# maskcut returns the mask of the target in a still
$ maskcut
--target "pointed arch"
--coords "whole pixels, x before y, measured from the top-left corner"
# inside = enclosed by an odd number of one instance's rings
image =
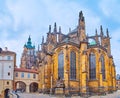
[[[70,54],[70,78],[71,80],[75,80],[76,78],[76,53],[73,51],[71,51]]]
[[[100,58],[101,60],[101,69],[102,75],[102,79],[103,79],[107,78],[105,76],[105,60],[103,55],[102,54]]]
[[[63,51],[60,51],[58,55],[58,77],[62,79],[64,79],[64,55]]]
[[[92,79],[96,79],[96,57],[94,53],[93,52],[89,54],[89,78]]]

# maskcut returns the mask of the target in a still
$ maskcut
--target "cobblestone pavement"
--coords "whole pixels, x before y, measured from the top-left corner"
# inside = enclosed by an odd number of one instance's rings
[[[44,94],[32,93],[33,94],[23,93],[19,93],[20,98],[83,98],[85,97],[75,96],[70,97],[58,96],[52,96]],[[104,96],[94,96],[88,98],[120,98],[120,90],[118,90],[118,91],[111,94],[108,94]]]

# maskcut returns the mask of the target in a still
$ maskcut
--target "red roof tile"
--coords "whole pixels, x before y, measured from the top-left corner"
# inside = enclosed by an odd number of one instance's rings
[[[38,74],[38,71],[34,69],[30,69],[20,68],[15,68],[15,71],[21,72],[25,72],[34,73]]]

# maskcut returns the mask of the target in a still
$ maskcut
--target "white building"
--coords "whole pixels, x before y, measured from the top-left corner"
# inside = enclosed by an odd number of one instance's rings
[[[5,50],[0,49],[1,50],[0,53],[0,94],[2,94],[6,92],[8,92],[9,89],[13,89],[13,85],[14,75],[13,77],[14,73],[14,68],[16,64],[16,53],[8,50],[7,49],[6,47]]]

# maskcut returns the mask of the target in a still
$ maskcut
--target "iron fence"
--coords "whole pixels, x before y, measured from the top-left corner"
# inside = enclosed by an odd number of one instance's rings
[[[100,96],[104,96],[108,93],[112,93],[117,90],[113,90],[116,88],[112,87],[105,87],[101,86],[103,87],[89,87],[75,88],[56,88],[46,89],[40,90],[40,93],[49,94],[51,96],[59,96],[57,95],[62,96],[66,96],[66,97],[70,96],[68,97],[73,96],[80,96],[86,98],[90,97],[91,96],[99,95]]]

